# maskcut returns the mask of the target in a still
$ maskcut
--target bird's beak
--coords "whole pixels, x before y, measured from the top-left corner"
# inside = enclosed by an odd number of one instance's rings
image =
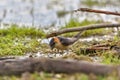
[[[52,51],[55,46],[54,38],[53,40],[52,38],[49,44]]]

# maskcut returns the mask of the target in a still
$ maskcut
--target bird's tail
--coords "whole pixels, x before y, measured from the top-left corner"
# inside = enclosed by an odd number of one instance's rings
[[[74,38],[76,38],[78,40],[81,36],[84,31],[81,31],[75,35]]]
[[[74,43],[79,40],[79,39],[84,31],[82,31],[78,32],[75,36],[74,35],[71,41],[71,43]]]

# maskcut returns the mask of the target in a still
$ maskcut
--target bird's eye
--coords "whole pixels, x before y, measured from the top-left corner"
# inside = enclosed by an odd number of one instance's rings
[[[52,38],[49,43],[50,47],[53,47],[55,44],[54,39]]]

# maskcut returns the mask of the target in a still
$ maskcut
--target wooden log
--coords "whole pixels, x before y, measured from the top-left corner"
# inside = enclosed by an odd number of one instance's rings
[[[96,29],[105,28],[109,28],[120,27],[120,24],[93,24],[95,25],[91,25],[80,27],[76,27],[64,29],[57,31],[51,33],[46,35],[47,38],[53,37],[64,33],[72,32],[76,32],[79,31],[77,32],[82,31]]]
[[[110,73],[110,74],[114,71],[119,71],[120,69],[119,66],[120,68],[120,66],[104,65],[102,64],[91,63],[83,61],[70,60],[58,59],[41,58],[27,58],[29,59],[15,60],[4,60],[0,61],[0,75],[20,75],[25,72],[29,72],[32,73],[37,71],[38,72],[43,71],[47,72],[62,73],[70,73],[68,74],[77,73],[83,73],[88,74],[92,73],[98,75],[106,75]],[[118,68],[119,70],[117,70]]]

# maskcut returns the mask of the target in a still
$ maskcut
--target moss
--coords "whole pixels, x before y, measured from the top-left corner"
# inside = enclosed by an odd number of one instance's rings
[[[86,5],[90,7],[95,6],[101,6],[106,5],[106,2],[104,1],[98,2],[100,1],[94,0],[83,0],[82,3],[82,4]]]
[[[100,29],[95,29],[93,30],[88,30],[84,32],[82,36],[85,37],[92,36],[90,35],[94,36],[98,35],[99,36],[111,33],[113,31],[109,29],[110,30]]]
[[[45,34],[42,30],[34,28],[35,27],[28,27],[22,26],[24,27],[18,27],[17,25],[13,25],[9,27],[4,29],[0,29],[0,36],[4,36],[17,37],[27,37],[25,36],[32,37],[40,37],[38,38],[43,37],[45,36]]]
[[[106,51],[108,52],[104,52],[101,57],[102,59],[102,63],[107,64],[120,64],[119,56],[118,55],[114,55],[112,51]]]
[[[87,25],[97,23],[101,23],[101,21],[90,21],[85,19],[84,21],[80,22],[79,21],[79,20],[75,18],[71,18],[68,23],[64,24],[66,25],[61,28],[67,28],[78,27]]]
[[[66,24],[66,25],[62,27],[62,29],[67,28],[80,27],[81,27],[92,24],[102,23],[102,21],[93,21],[85,20],[81,22],[80,23],[77,19],[71,18],[69,22],[67,23]],[[84,31],[84,34],[83,32],[82,37],[86,37],[96,35],[103,35],[111,33],[112,31],[110,28],[109,30],[103,29],[93,29],[95,30],[90,30]],[[73,36],[77,34],[77,32],[71,32],[73,33],[68,33],[61,35],[64,36],[69,36],[69,37]]]
[[[26,27],[22,26],[24,27],[19,27],[16,25],[12,25],[12,26],[7,28],[1,29],[0,30],[0,56],[11,55],[22,55],[26,53],[32,52],[36,52],[40,50],[40,41],[39,43],[37,39],[39,38],[43,38],[45,35],[45,34],[42,30],[31,27],[27,28],[29,27]]]
[[[64,11],[57,11],[57,16],[59,17],[63,17],[70,12]]]

